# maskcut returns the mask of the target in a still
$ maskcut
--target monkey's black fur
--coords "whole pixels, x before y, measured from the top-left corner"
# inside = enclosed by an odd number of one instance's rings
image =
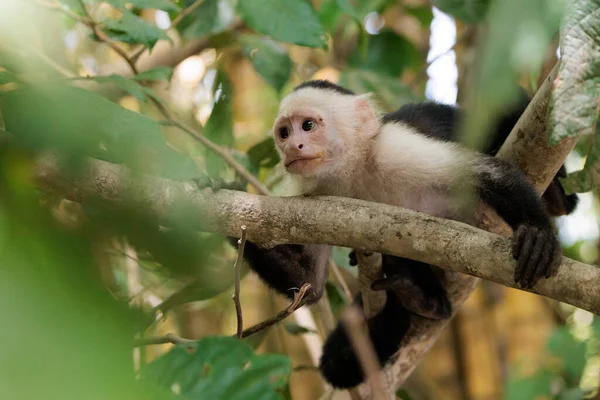
[[[542,276],[548,276],[552,271],[536,267],[547,264],[553,249],[559,249],[548,214],[554,216],[571,213],[577,204],[577,195],[566,196],[557,177],[565,173],[563,166],[543,196],[547,209],[542,208],[538,196],[517,167],[499,159],[486,157],[474,175],[478,197],[491,206],[516,232],[513,251],[517,257],[522,251],[532,256],[519,258],[529,260],[526,264],[516,266],[515,280],[525,287],[529,287]],[[382,254],[382,265],[386,278],[373,283],[373,289],[386,290],[387,301],[383,310],[368,322],[370,338],[374,345],[379,361],[383,365],[391,361],[408,329],[414,314],[433,319],[448,318],[452,313],[451,305],[444,290],[443,275],[438,268],[416,261]],[[282,294],[292,298],[291,288],[298,288],[307,282],[313,285],[313,302],[321,296],[327,275],[329,251],[318,251],[317,245],[282,245],[269,249],[263,249],[247,241],[245,256],[251,266],[267,284]],[[455,141],[462,113],[458,108],[432,102],[407,105],[382,117],[384,123],[401,122],[415,128],[418,132],[443,141]],[[335,387],[346,388],[355,386],[363,381],[363,373],[342,326],[338,325],[325,342],[320,368],[325,379]],[[495,155],[528,104],[528,98],[522,93],[523,97],[498,120],[483,151],[489,155]],[[307,87],[335,91],[343,95],[354,95],[351,91],[327,81],[306,81],[293,90]],[[493,176],[495,170],[501,170],[503,179]],[[360,293],[355,301],[361,303]]]
[[[308,87],[323,90],[332,90],[340,94],[345,95],[353,95],[355,93],[343,87],[326,80],[309,80],[311,81],[306,81],[302,83],[295,87],[293,91],[296,91],[300,89]]]

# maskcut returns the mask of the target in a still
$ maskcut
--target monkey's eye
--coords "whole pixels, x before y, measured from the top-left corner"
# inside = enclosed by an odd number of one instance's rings
[[[302,125],[303,132],[304,131],[311,131],[314,127],[315,124],[314,121],[310,120],[305,120]]]
[[[286,139],[289,135],[289,129],[285,127],[283,127],[279,129],[279,135],[281,139]]]

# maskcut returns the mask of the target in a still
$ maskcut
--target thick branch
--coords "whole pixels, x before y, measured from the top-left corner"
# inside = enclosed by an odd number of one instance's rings
[[[509,239],[460,223],[396,207],[353,199],[330,197],[307,197],[280,198],[223,190],[213,193],[211,189],[197,190],[193,183],[175,181],[138,174],[117,165],[101,161],[90,161],[77,176],[65,172],[53,157],[47,156],[38,160],[35,171],[37,182],[45,190],[82,203],[99,203],[112,207],[123,207],[153,218],[166,225],[177,224],[182,221],[201,230],[235,236],[239,234],[239,226],[246,225],[248,240],[268,246],[284,243],[323,243],[406,257],[436,265],[446,269],[476,276],[515,288],[513,280],[514,261],[511,255]],[[556,277],[539,282],[531,291],[600,314],[600,295],[596,284],[600,277],[600,268],[563,258],[561,267]]]

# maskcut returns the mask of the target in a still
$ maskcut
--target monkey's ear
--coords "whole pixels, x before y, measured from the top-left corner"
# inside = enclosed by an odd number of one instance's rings
[[[356,97],[354,104],[355,111],[359,124],[364,128],[360,130],[362,134],[368,136],[372,136],[376,135],[379,126],[377,112],[370,93],[368,93]]]

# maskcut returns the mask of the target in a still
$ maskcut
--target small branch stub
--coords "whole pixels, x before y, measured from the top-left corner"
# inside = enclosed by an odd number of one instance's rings
[[[240,300],[240,272],[246,240],[246,226],[242,224],[241,229],[241,237],[238,241],[239,246],[238,251],[237,258],[234,265],[234,292],[232,296],[234,303],[236,311],[237,319],[237,337],[241,338],[243,330],[243,318]]]

